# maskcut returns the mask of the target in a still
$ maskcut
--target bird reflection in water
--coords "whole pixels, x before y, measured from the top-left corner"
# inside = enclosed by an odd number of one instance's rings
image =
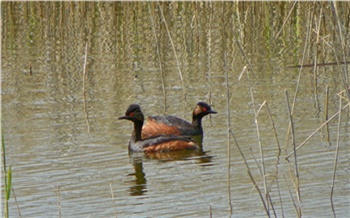
[[[175,161],[182,160],[195,160],[199,165],[204,166],[210,166],[213,158],[213,156],[207,154],[201,149],[198,150],[188,151],[160,152],[151,153],[131,152],[129,153],[130,161],[133,165],[134,169],[134,173],[127,174],[130,176],[135,176],[135,179],[129,189],[129,196],[139,196],[144,195],[147,191],[147,181],[146,176],[143,170],[143,161],[152,160],[157,160],[161,162]]]
[[[146,191],[147,193],[146,181],[145,174],[143,171],[142,153],[129,153],[131,163],[133,164],[134,169],[134,173],[128,174],[128,176],[135,176],[134,184],[131,186],[129,192],[130,196],[138,196],[143,195]]]

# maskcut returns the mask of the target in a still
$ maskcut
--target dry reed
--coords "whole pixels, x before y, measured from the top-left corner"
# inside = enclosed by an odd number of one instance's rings
[[[275,37],[277,40],[280,34],[284,28],[284,25],[285,27],[287,20],[288,22],[289,18],[291,15],[295,7],[298,2],[299,1],[295,1],[289,12],[287,16],[284,20],[280,30],[279,31]]]
[[[57,194],[58,206],[57,204],[58,208],[58,217],[61,218],[62,217],[61,214],[62,216],[61,209],[61,205],[60,194],[60,190],[58,185],[57,188]]]
[[[320,126],[313,132],[301,143],[297,146],[295,150],[297,151],[299,149],[309,140],[320,130],[328,123],[336,117],[341,113],[341,111],[345,110],[346,108],[350,106],[350,103],[347,104],[343,107],[336,113]],[[294,154],[294,150],[293,152],[289,153],[286,157],[287,161],[289,157]]]
[[[113,203],[114,207],[115,218],[116,217],[117,218],[117,214],[116,203],[114,196],[113,189],[112,190],[112,185],[110,182],[109,187],[110,185],[110,190]]]
[[[298,209],[299,207],[297,206],[293,197],[293,194],[292,194],[290,186],[284,174],[283,176],[284,180],[287,185],[289,194],[291,199],[293,203],[294,208],[297,214],[299,214],[299,209]],[[302,216],[297,216],[300,217]]]
[[[4,136],[2,132],[1,137],[2,147],[1,151],[2,155],[2,163],[3,169],[2,167],[4,178],[4,201],[5,199],[4,206],[4,217],[9,217],[9,211],[8,202],[10,198],[10,194],[12,185],[12,173],[11,166],[9,166],[9,169],[7,169],[6,164],[6,160],[5,143]]]
[[[18,216],[21,218],[22,217],[21,214],[18,202],[17,201],[17,200],[13,186],[12,184],[11,189],[13,194],[14,200],[15,201],[18,213]]]
[[[229,83],[226,56],[226,52],[224,55],[224,62],[226,89],[226,101],[227,117],[226,122],[227,120],[227,179],[228,199],[230,211],[231,216],[233,212],[233,208],[231,200],[231,179],[230,175],[231,167],[230,160],[231,152],[231,148],[230,135],[229,131],[231,130],[230,115],[230,100]]]
[[[209,217],[212,218],[212,208],[210,204],[209,207]]]
[[[88,45],[86,41],[85,48],[84,62],[83,69],[83,104],[85,115],[85,119],[90,137],[93,137],[91,136],[89,120],[89,115],[87,110],[86,95],[86,89],[85,85],[87,78],[86,69],[87,63],[87,59]]]
[[[332,182],[330,197],[332,211],[335,218],[336,216],[333,199],[334,190],[335,182],[336,172],[338,160],[339,152],[339,143],[341,123],[341,118],[342,104],[342,100],[343,99],[339,98],[339,110],[338,123],[337,138],[336,145],[336,149],[334,161],[333,173]]]
[[[282,202],[281,193],[279,188],[278,179],[278,171],[279,173],[278,167],[280,162],[281,150],[279,141],[278,137],[277,132],[274,121],[271,114],[269,107],[267,102],[266,101],[265,106],[266,108],[270,119],[272,128],[274,133],[275,141],[276,139],[277,151],[278,151],[276,156],[275,171],[275,179],[277,187],[278,195],[281,206],[281,213],[283,217],[284,215],[283,206]],[[272,203],[271,206],[273,206]]]
[[[167,100],[166,97],[166,93],[164,81],[164,72],[162,62],[162,58],[161,58],[159,41],[156,32],[156,28],[154,18],[154,13],[153,4],[152,4],[148,2],[148,5],[152,27],[153,32],[156,44],[156,48],[157,56],[159,64],[160,72],[160,77],[162,86],[162,90],[164,98],[163,114],[166,114],[166,108],[167,108],[166,104]],[[151,7],[152,5],[152,9]]]
[[[256,125],[257,138],[259,146],[260,156],[261,166],[256,162],[258,166],[259,170],[261,174],[262,180],[264,185],[265,203],[269,210],[268,197],[268,192],[267,188],[266,175],[264,158],[262,146],[261,141],[259,126],[258,120],[258,116],[259,112],[264,105],[266,101],[259,107],[258,111],[256,110],[255,101],[252,89],[250,86],[250,90],[251,98],[253,103],[254,115],[255,127]]]
[[[328,108],[329,102],[329,88],[327,84],[325,94],[325,110],[324,108],[325,113],[324,115],[325,121],[328,120],[328,112],[329,106]],[[329,127],[328,123],[327,123],[324,129],[325,129],[326,141],[329,142],[330,138],[329,131]]]
[[[235,143],[235,144],[239,151],[242,158],[247,169],[247,172],[255,188],[258,193],[265,210],[266,213],[268,217],[270,217],[269,212],[269,211],[266,204],[265,205],[265,201],[258,185],[255,181],[253,176],[252,175],[250,168],[244,155],[233,133],[231,129],[229,132],[233,139]]]
[[[158,1],[158,5],[159,9],[162,19],[163,22],[167,31],[168,36],[173,50],[177,65],[180,78],[182,87],[183,95],[185,103],[187,102],[186,99],[186,93],[184,83],[183,77],[182,73],[181,68],[177,54],[174,43],[173,42],[169,29],[165,18],[163,12],[161,5],[160,5]]]
[[[290,121],[291,132],[293,150],[294,152],[294,168],[296,180],[295,187],[294,185],[297,196],[298,202],[298,208],[297,213],[298,217],[302,217],[301,206],[300,208],[301,202],[300,183],[299,177],[299,173],[297,161],[296,146],[295,137],[295,133],[294,126],[293,117],[291,113],[291,109],[289,103],[289,99],[287,90],[285,90],[285,94],[288,112],[289,117]]]
[[[298,77],[297,82],[294,93],[293,101],[290,114],[293,115],[295,104],[296,106],[296,101],[300,83],[301,80],[302,70],[304,68],[300,67]],[[302,58],[301,61],[301,67],[304,63],[304,61],[306,57],[306,53],[308,45],[308,43],[311,39],[310,35],[311,29],[310,24],[306,25],[308,26],[306,35],[306,39],[309,39],[305,41]],[[286,137],[286,141],[285,145],[287,149],[288,140],[291,126],[291,123],[290,123],[287,132]],[[312,6],[309,6],[309,12],[307,17],[309,17],[308,22],[309,23],[310,23],[311,17],[311,12],[310,7]]]

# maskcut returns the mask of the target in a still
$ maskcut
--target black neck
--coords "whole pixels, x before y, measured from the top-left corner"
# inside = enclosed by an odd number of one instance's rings
[[[134,139],[135,141],[139,141],[143,138],[141,138],[141,134],[143,123],[143,121],[135,121],[133,122],[134,124],[134,130],[132,135],[132,139]]]
[[[202,131],[202,123],[201,125],[202,117],[200,116],[194,116],[193,114],[192,121],[192,126],[197,129],[201,129],[199,130]]]

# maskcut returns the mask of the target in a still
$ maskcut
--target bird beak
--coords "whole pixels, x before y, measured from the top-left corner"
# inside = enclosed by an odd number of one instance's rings
[[[219,113],[218,112],[211,110],[210,109],[209,113],[215,114]]]
[[[126,116],[122,116],[118,118],[119,120],[123,119],[127,119],[127,117]]]

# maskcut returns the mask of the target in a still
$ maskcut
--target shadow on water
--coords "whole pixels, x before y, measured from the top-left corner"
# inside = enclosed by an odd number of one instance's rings
[[[204,166],[209,166],[214,156],[207,154],[202,148],[198,150],[192,150],[168,152],[145,153],[131,152],[129,154],[130,162],[134,168],[134,173],[127,174],[130,176],[135,176],[135,179],[129,189],[129,196],[139,196],[144,195],[147,191],[147,182],[146,175],[143,169],[143,162],[152,160],[156,160],[160,162],[181,161],[188,161],[195,160],[195,163]]]

